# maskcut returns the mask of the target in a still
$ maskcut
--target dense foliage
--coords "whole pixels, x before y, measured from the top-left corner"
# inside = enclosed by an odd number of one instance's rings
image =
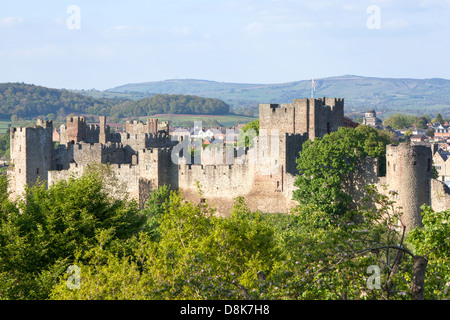
[[[145,226],[146,219],[139,212],[135,202],[127,202],[111,198],[103,189],[101,181],[97,175],[92,173],[77,179],[73,179],[55,184],[48,189],[42,184],[37,185],[27,191],[26,196],[15,203],[11,203],[7,197],[5,176],[0,176],[2,189],[1,198],[0,227],[0,299],[42,299],[47,297],[56,279],[75,258],[76,250],[87,251],[97,244],[96,237],[101,234],[107,233],[111,240],[123,241],[134,235]]]
[[[10,153],[10,134],[8,133],[4,134],[0,134],[0,158],[5,157],[5,158],[9,159]]]
[[[313,141],[309,140],[305,143],[297,161],[299,174],[294,184],[298,189],[294,191],[293,198],[303,205],[312,204],[316,205],[322,210],[332,215],[337,215],[345,213],[354,201],[344,186],[350,175],[365,157],[378,158],[380,162],[379,166],[381,176],[385,171],[385,159],[386,145],[391,143],[390,138],[379,131],[368,126],[362,125],[355,128],[340,127],[338,131],[330,133],[321,138],[317,138]]]
[[[364,206],[357,212],[350,212],[334,219],[314,205],[299,206],[289,214],[265,214],[249,210],[243,198],[237,198],[229,217],[219,217],[207,202],[198,204],[184,200],[180,193],[164,187],[154,190],[144,210],[138,210],[135,202],[115,199],[108,194],[95,172],[89,172],[80,178],[54,184],[48,190],[41,184],[28,189],[25,198],[15,202],[8,200],[5,176],[0,178],[0,299],[352,299],[410,299],[411,258],[397,259],[398,246],[422,254],[427,252],[431,272],[427,273],[427,299],[449,299],[449,252],[445,242],[450,237],[448,226],[449,211],[436,213],[424,207],[424,228],[411,233],[411,244],[403,241],[401,230],[394,228],[398,221],[398,211],[394,204],[369,187],[367,203],[378,203],[377,207]],[[380,272],[372,274],[377,267]]]
[[[123,102],[123,100],[117,99],[98,99],[74,93],[68,90],[53,89],[40,86],[31,85],[20,83],[2,83],[0,86],[0,118],[9,119],[13,115],[22,118],[28,118],[51,114],[63,116],[72,112],[83,113],[108,114],[110,109],[111,105]]]
[[[398,113],[387,118],[383,122],[383,124],[390,127],[395,130],[401,129],[405,129],[415,125],[416,128],[421,129],[428,129],[427,123],[431,122],[431,118],[429,115],[419,116],[412,116]],[[443,122],[442,116],[438,119]]]
[[[40,116],[59,117],[61,121],[68,114],[72,113],[102,115],[113,117],[136,117],[153,115],[160,113],[183,114],[228,114],[230,106],[218,99],[206,98],[183,95],[156,95],[136,101],[120,98],[95,98],[68,90],[54,89],[20,83],[1,83],[0,88],[0,118],[9,120],[12,116],[22,118],[30,118]]]

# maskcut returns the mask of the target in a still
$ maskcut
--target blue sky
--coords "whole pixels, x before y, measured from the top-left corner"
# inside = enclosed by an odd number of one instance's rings
[[[228,0],[131,0],[125,1],[75,0],[11,1],[0,0],[0,82],[24,82],[56,88],[85,89],[106,89],[123,84],[171,79],[201,79],[228,82],[255,83],[277,83],[350,74],[379,77],[440,78],[450,79],[450,0]],[[79,19],[73,20],[74,11],[67,11],[72,4],[79,9]],[[375,6],[378,11],[368,11],[369,6]],[[68,27],[67,20],[71,26],[78,25],[78,30]]]

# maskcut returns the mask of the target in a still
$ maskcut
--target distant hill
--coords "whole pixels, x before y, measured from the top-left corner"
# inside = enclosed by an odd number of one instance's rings
[[[315,79],[316,90],[314,94],[318,97],[345,97],[346,114],[360,114],[369,108],[373,108],[383,117],[399,112],[407,114],[420,115],[425,113],[434,114],[440,113],[450,116],[450,80],[435,78],[431,79],[385,78],[365,77],[350,75]],[[104,91],[103,93],[133,96],[133,94],[151,96],[155,94],[193,94],[204,97],[218,98],[231,105],[235,111],[251,108],[255,109],[259,103],[288,103],[297,98],[307,98],[311,96],[311,80],[306,80],[275,84],[245,84],[186,79],[182,80],[165,80],[164,81],[127,84]]]
[[[220,99],[199,97],[193,95],[171,94],[159,94],[153,96],[137,100],[138,101],[128,101],[112,107],[110,114],[114,114],[119,118],[123,117],[150,116],[157,114],[193,114],[216,115],[223,115],[228,114],[231,107]]]
[[[71,113],[79,113],[108,114],[112,105],[118,104],[124,102],[124,99],[96,99],[89,96],[83,95],[64,89],[54,89],[35,85],[20,83],[0,83],[0,119],[8,119],[13,115],[23,118],[30,118],[38,116],[46,116],[51,114],[55,117]]]
[[[142,96],[137,99],[132,99],[127,95],[113,94],[102,94],[97,91],[80,91],[50,88],[22,83],[0,83],[0,119],[9,120],[13,114],[20,118],[31,118],[41,116],[53,119],[62,118],[71,113],[81,114],[102,115],[117,118],[150,116],[158,113],[177,114],[191,114],[224,115],[229,114],[230,106],[219,99],[180,94],[174,95],[162,94],[149,97]]]

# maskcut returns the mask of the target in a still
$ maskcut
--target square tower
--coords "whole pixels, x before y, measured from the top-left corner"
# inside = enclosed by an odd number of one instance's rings
[[[53,130],[51,121],[46,121],[38,120],[36,127],[16,128],[11,128],[10,133],[10,149],[11,165],[8,170],[9,186],[12,198],[19,196],[25,191],[25,185],[32,186],[38,181],[42,181],[47,182],[48,178],[48,171],[52,169],[52,162],[53,142],[52,140]]]
[[[281,135],[286,133],[291,134],[308,134],[309,139],[313,140],[317,137],[322,137],[326,134],[335,131],[340,127],[344,125],[344,100],[339,98],[324,98],[318,99],[295,99],[292,104],[260,104],[259,109],[260,125],[260,129],[274,130],[278,130]]]
[[[85,117],[82,116],[78,117],[72,117],[68,116],[66,120],[67,124],[66,125],[67,140],[68,142],[73,141],[74,143],[84,141],[86,140],[86,124]]]

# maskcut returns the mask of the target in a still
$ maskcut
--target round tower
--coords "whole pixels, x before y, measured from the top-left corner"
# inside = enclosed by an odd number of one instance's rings
[[[421,145],[416,145],[400,144],[398,145],[388,145],[386,151],[386,160],[387,164],[386,177],[389,191],[393,191],[397,193],[393,198],[396,202],[396,207],[401,207],[400,211],[403,212],[402,221],[405,224],[407,233],[411,229],[422,225],[422,216],[420,207],[424,204],[430,205],[431,200],[430,180],[432,176],[432,153],[429,147]]]

